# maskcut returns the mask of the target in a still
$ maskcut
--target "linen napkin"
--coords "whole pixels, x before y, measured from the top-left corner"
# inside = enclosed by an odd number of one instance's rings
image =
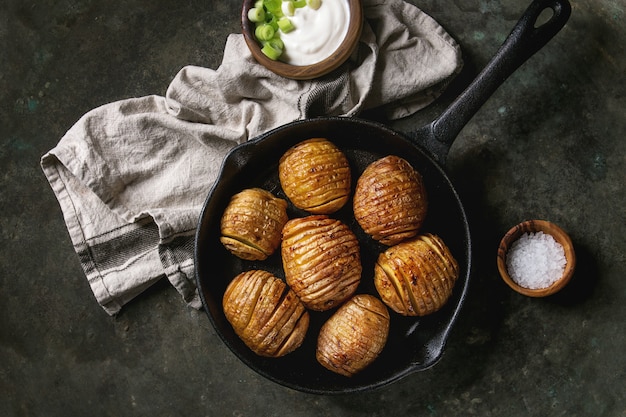
[[[354,116],[367,109],[378,108],[390,119],[407,116],[430,104],[462,66],[461,52],[457,43],[437,22],[416,7],[401,0],[364,0],[365,23],[358,48],[346,63],[329,75],[311,81],[296,81],[277,76],[255,62],[240,34],[230,34],[227,39],[222,62],[216,70],[194,66],[184,66],[168,86],[165,96],[155,95],[126,99],[101,106],[86,113],[41,160],[41,166],[60,205],[72,243],[96,300],[108,314],[114,315],[127,303],[159,279],[166,277],[191,307],[199,309],[202,305],[195,284],[193,258],[194,236],[202,205],[219,171],[223,157],[233,147],[270,129],[295,120],[324,115]]]

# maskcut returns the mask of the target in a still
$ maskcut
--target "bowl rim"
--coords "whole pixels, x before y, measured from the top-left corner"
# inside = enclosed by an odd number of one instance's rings
[[[498,248],[497,259],[497,265],[500,276],[509,287],[521,294],[532,297],[545,297],[553,294],[559,291],[568,284],[572,277],[576,263],[576,258],[572,242],[568,234],[562,229],[554,223],[544,220],[527,220],[512,227],[504,236],[501,240]],[[567,263],[562,276],[556,281],[548,287],[536,289],[531,289],[523,287],[516,283],[511,277],[508,272],[506,264],[506,256],[511,245],[522,235],[527,232],[537,232],[540,231],[550,235],[563,247]]]
[[[346,36],[335,52],[327,58],[314,64],[301,66],[293,65],[280,61],[271,59],[261,52],[261,48],[258,42],[254,36],[254,23],[248,19],[248,11],[254,4],[255,0],[244,0],[241,13],[241,26],[244,39],[251,53],[257,62],[278,75],[288,78],[298,80],[308,80],[320,77],[333,71],[345,62],[351,55],[358,44],[361,35],[364,19],[363,12],[363,8],[361,0],[347,0],[350,11],[350,22]]]

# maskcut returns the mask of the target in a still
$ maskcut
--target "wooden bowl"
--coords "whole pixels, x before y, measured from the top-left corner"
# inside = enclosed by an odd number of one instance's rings
[[[254,36],[255,24],[248,19],[248,12],[250,8],[254,6],[255,0],[244,0],[241,15],[242,32],[246,43],[256,61],[275,73],[287,78],[299,80],[307,80],[317,78],[327,74],[337,68],[347,60],[357,46],[360,38],[363,22],[363,12],[361,0],[347,0],[350,11],[350,22],[346,36],[334,54],[327,58],[315,64],[299,66],[295,65],[291,65],[281,61],[271,59],[261,52],[261,46]]]
[[[576,261],[573,245],[568,235],[558,226],[550,222],[542,220],[530,220],[521,223],[515,226],[508,231],[501,241],[498,249],[497,260],[497,264],[500,275],[507,285],[517,292],[524,295],[532,297],[543,297],[554,294],[562,289],[570,280],[574,272]],[[525,233],[535,233],[540,231],[551,236],[563,247],[565,253],[566,263],[563,275],[551,285],[545,288],[535,289],[531,289],[520,286],[512,279],[508,272],[506,264],[506,256],[511,245]]]

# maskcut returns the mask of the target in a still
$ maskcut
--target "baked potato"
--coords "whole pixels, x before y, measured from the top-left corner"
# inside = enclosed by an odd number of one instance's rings
[[[283,199],[276,197],[269,191],[258,188],[251,188],[241,191],[232,197],[221,219],[221,234],[220,241],[231,253],[240,258],[247,260],[264,260],[275,252],[280,245],[282,229],[288,220],[287,209],[287,202]]]
[[[334,372],[349,377],[364,369],[376,359],[385,346],[389,332],[390,316],[386,307],[378,298],[367,294],[360,294],[353,297],[338,309],[323,325],[318,336],[316,358],[321,365]]]
[[[263,270],[251,270],[238,274],[228,286],[223,297],[223,308],[225,315],[235,332],[252,351],[259,355],[269,357],[280,357],[292,352],[302,344],[309,326],[309,314],[294,292],[288,288],[284,281]]]
[[[317,214],[327,214],[334,213],[345,205],[349,198],[351,190],[351,170],[347,159],[343,152],[331,142],[324,138],[312,138],[297,144],[286,152],[279,161],[279,179],[281,186],[289,200],[297,207],[310,213]]]
[[[307,308],[317,311],[324,311],[339,305],[353,295],[359,285],[362,271],[359,243],[353,232],[342,221],[323,215],[312,215],[302,218],[295,218],[288,221],[283,230],[283,238],[281,246],[282,263],[287,283],[295,292]]]
[[[375,286],[383,302],[392,309],[403,316],[423,316],[433,313],[441,308],[447,301],[459,276],[459,269],[458,264],[441,238],[432,234],[424,234],[389,248],[384,252],[380,254],[375,265],[374,278]]]
[[[375,161],[367,166],[357,182],[354,195],[353,208],[355,218],[363,230],[374,239],[385,245],[390,246],[417,235],[426,216],[428,203],[426,192],[421,175],[404,159],[394,155],[390,155]]]

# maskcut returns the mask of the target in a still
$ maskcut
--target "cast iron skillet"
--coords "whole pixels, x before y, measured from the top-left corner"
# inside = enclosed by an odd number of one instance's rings
[[[453,141],[462,128],[500,84],[525,61],[548,42],[567,22],[571,9],[567,0],[534,0],[493,59],[470,85],[439,118],[408,136],[396,132],[380,124],[360,119],[327,117],[293,122],[270,131],[232,150],[224,160],[220,176],[209,193],[202,211],[196,236],[195,257],[197,285],[208,316],[218,334],[229,348],[253,370],[275,382],[300,391],[323,394],[354,392],[383,386],[411,373],[429,368],[441,358],[448,335],[459,313],[468,289],[472,257],[470,230],[463,206],[452,184],[441,166]],[[345,152],[350,161],[354,182],[369,163],[386,155],[395,154],[406,159],[422,174],[429,197],[428,215],[422,230],[441,236],[459,263],[461,272],[452,296],[442,310],[423,318],[404,318],[392,312],[389,338],[383,351],[374,363],[356,376],[348,378],[334,374],[317,363],[315,357],[316,339],[320,327],[332,312],[311,312],[311,322],[304,344],[293,353],[278,359],[260,357],[248,349],[235,334],[222,311],[222,299],[226,286],[240,272],[251,269],[266,269],[282,279],[284,275],[279,253],[262,262],[242,261],[228,253],[219,241],[221,216],[232,195],[248,187],[262,187],[285,199],[277,174],[278,160],[287,149],[305,139],[316,136],[329,138]],[[334,216],[348,224],[360,240],[364,273],[357,293],[377,294],[373,285],[373,266],[378,254],[386,248],[367,237],[353,219],[350,202]],[[540,14],[547,9],[552,9],[552,18],[535,28]],[[289,206],[290,218],[307,214]]]

